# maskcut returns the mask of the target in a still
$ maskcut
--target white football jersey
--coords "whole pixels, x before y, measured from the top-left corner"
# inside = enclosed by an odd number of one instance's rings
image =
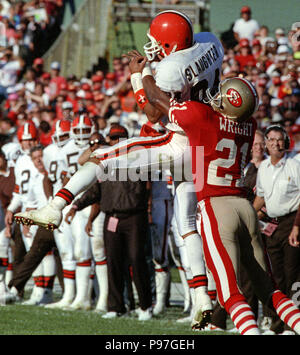
[[[67,171],[67,177],[71,178],[70,177],[76,173],[80,166],[78,162],[78,159],[83,152],[88,148],[88,145],[81,147],[76,144],[74,139],[72,139],[63,147],[62,147],[60,152],[61,156],[64,161]]]
[[[200,100],[203,98],[199,94],[203,96],[207,88],[211,88],[219,81],[224,53],[223,47],[221,43],[215,35],[209,32],[205,32],[194,35],[195,43],[192,47],[173,53],[166,57],[157,64],[156,69],[155,80],[158,87],[162,90],[168,92],[178,92],[183,93],[181,97],[184,101],[189,100]]]
[[[27,202],[29,187],[31,179],[33,179],[39,174],[37,170],[32,161],[30,155],[24,154],[17,159],[14,170],[15,174],[15,181],[16,187],[15,192],[21,196],[22,206],[22,210],[25,210],[27,206]]]
[[[62,148],[58,147],[55,143],[49,145],[44,149],[43,154],[43,161],[46,169],[48,173],[48,176],[53,185],[53,196],[58,192],[58,190],[62,188],[63,179],[67,171],[66,161],[62,155]]]
[[[28,192],[27,196],[26,207],[29,208],[39,209],[47,205],[48,201],[48,200],[44,191],[44,187],[43,183],[44,175],[38,172],[38,174],[37,174],[31,178],[28,187]]]
[[[181,98],[183,101],[192,100],[202,101],[205,95],[207,89],[217,85],[220,80],[221,68],[224,55],[224,49],[218,38],[213,34],[209,32],[203,32],[194,35],[195,44],[189,48],[175,52],[166,57],[157,64],[155,76],[156,85],[163,91],[171,93],[181,93]],[[168,123],[164,126],[172,131],[183,131],[176,124]]]

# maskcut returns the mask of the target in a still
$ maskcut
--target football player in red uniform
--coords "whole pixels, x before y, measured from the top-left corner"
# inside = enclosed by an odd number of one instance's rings
[[[191,146],[193,171],[196,171],[194,181],[198,201],[197,218],[197,226],[203,239],[205,258],[209,269],[213,274],[216,283],[219,302],[226,309],[239,332],[245,335],[260,335],[254,314],[238,287],[239,262],[243,263],[247,270],[255,291],[262,302],[278,313],[281,319],[297,333],[300,334],[300,311],[293,302],[276,287],[266,271],[266,266],[256,212],[250,202],[246,199],[243,184],[243,170],[250,158],[250,154],[256,128],[256,121],[251,117],[256,109],[258,100],[256,92],[250,82],[241,78],[233,78],[222,81],[219,86],[219,90],[214,96],[207,90],[209,105],[194,101],[188,101],[179,103],[171,99],[156,86],[154,79],[150,74],[143,78],[143,84],[149,101],[168,116],[170,121],[182,127],[188,136]],[[146,62],[145,58],[133,58],[141,72]],[[203,155],[196,154],[199,147],[205,150]],[[195,169],[201,162],[203,158],[203,170]]]

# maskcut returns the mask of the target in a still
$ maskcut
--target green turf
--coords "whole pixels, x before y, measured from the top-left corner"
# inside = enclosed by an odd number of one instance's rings
[[[168,307],[164,314],[156,317],[149,321],[145,322],[138,321],[136,315],[125,316],[115,319],[108,320],[101,318],[101,316],[92,311],[65,311],[49,309],[39,306],[26,306],[19,304],[0,307],[0,335],[192,335],[225,334],[216,332],[211,333],[197,332],[191,331],[188,323],[178,323],[175,321],[183,316],[181,307],[176,306]]]

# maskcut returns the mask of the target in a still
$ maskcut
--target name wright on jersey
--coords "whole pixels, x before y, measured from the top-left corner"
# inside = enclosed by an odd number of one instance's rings
[[[248,136],[252,136],[255,132],[252,132],[253,126],[253,124],[248,122],[249,123],[245,122],[239,123],[226,118],[221,116],[219,117],[220,123],[220,129],[221,131],[225,131],[229,133],[232,133],[240,135]]]

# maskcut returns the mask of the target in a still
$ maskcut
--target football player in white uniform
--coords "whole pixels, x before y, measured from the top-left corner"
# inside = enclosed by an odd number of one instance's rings
[[[48,175],[43,162],[43,147],[38,145],[30,149],[30,156],[33,163],[37,170],[37,173],[32,176],[29,181],[26,205],[26,209],[32,209],[41,208],[46,205],[48,201],[52,196],[52,191],[45,191],[44,182],[45,175]],[[27,301],[23,302],[23,304],[32,305],[44,305],[52,302],[52,294],[56,272],[56,264],[54,255],[52,251],[49,251],[44,257],[39,265],[33,274],[38,286],[38,290],[42,293],[42,298],[31,298]],[[38,234],[35,234],[36,239]]]
[[[43,160],[50,179],[53,185],[53,194],[55,195],[62,187],[67,171],[67,163],[64,155],[63,154],[63,148],[71,139],[71,121],[66,119],[56,121],[53,127],[52,138],[53,143],[49,145],[44,149],[43,156]],[[73,301],[75,297],[75,278],[76,262],[74,252],[74,241],[70,227],[67,223],[62,223],[59,229],[54,230],[54,237],[61,258],[62,264],[64,284],[64,292],[61,300],[60,301],[46,305],[47,308],[63,308],[69,306]],[[66,214],[69,208],[64,209],[64,214]]]
[[[85,230],[90,212],[90,208],[89,206],[76,214],[70,224],[64,222],[64,234],[69,227],[74,240],[74,255],[76,262],[75,280],[76,294],[75,298],[71,304],[65,308],[72,310],[79,309],[83,309],[87,310],[91,308],[90,291],[90,277],[92,270],[92,258],[91,241]],[[80,167],[78,160],[81,155],[89,146],[89,139],[94,130],[93,122],[85,115],[81,115],[76,117],[75,117],[71,125],[71,139],[61,150],[61,154],[64,158],[67,169],[66,180],[70,179],[78,170]],[[56,193],[60,194],[60,193],[64,194],[65,189],[63,188]],[[66,208],[66,213],[69,211]]]
[[[34,165],[30,156],[30,149],[31,149],[38,144],[38,133],[35,125],[31,122],[29,122],[20,127],[17,134],[21,147],[21,155],[17,158],[14,169],[15,175],[15,188],[11,202],[7,209],[6,218],[7,229],[9,233],[12,220],[11,219],[14,212],[20,207],[24,212],[27,208],[29,187],[32,179],[34,179],[38,174],[38,170]],[[42,267],[40,264],[33,273],[35,283],[29,300],[25,301],[24,304],[39,304],[44,296],[44,288],[40,281],[40,276],[42,276]],[[27,253],[32,244],[35,235],[37,231],[37,226],[32,226],[30,231],[26,227],[21,230],[23,242]]]
[[[194,37],[191,22],[187,16],[176,11],[166,11],[156,16],[151,24],[149,34],[152,44],[146,46],[145,51],[151,61],[157,57],[163,60],[157,65],[156,80],[163,90],[167,90],[176,97],[178,92],[184,93],[183,99],[198,97],[203,99],[207,88],[211,89],[218,84],[221,64],[223,59],[223,47],[216,37],[209,33],[198,34]],[[98,179],[103,180],[107,177],[106,170],[122,168],[135,172],[138,167],[140,172],[154,170],[161,168],[170,168],[170,163],[172,163],[175,175],[173,180],[182,182],[182,173],[179,178],[177,172],[182,172],[183,158],[187,154],[190,158],[188,137],[176,126],[168,125],[169,132],[159,137],[132,138],[104,150],[94,152],[87,163],[71,178],[62,191],[58,193],[50,204],[38,212],[16,215],[30,220],[39,225],[46,227],[56,227],[60,225],[62,218],[62,210],[66,205],[71,203],[75,196],[86,189]],[[199,281],[196,294],[197,313],[195,317],[196,322],[202,327],[206,321],[205,316],[210,314],[212,307],[211,301],[207,294],[207,285],[206,272],[202,256],[202,242],[195,225],[195,215],[196,197],[194,193],[189,194],[195,197],[191,218],[187,220],[184,230],[180,230],[180,234],[186,238],[185,245],[191,244],[188,248],[191,267],[194,277]],[[143,93],[142,74],[134,71],[131,66],[133,89],[144,109],[145,97]],[[149,75],[150,67],[145,67],[145,75]],[[160,71],[169,70],[167,77]],[[175,70],[170,73],[170,69],[174,64]],[[169,61],[166,69],[164,61]],[[157,109],[153,114],[157,119]],[[193,185],[191,181],[190,186],[192,191]],[[190,173],[190,164],[188,164],[188,169]],[[158,32],[153,31],[158,27]],[[162,84],[165,79],[166,83]]]

